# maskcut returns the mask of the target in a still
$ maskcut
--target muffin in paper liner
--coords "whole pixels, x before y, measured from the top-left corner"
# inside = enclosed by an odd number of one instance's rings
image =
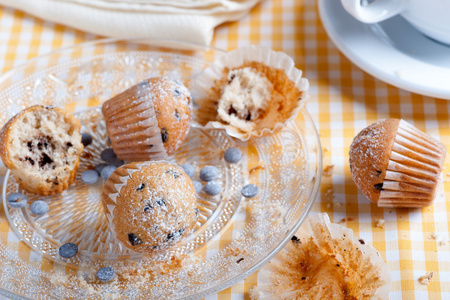
[[[254,137],[260,137],[269,135],[284,127],[287,122],[295,118],[309,96],[309,81],[302,77],[302,71],[296,68],[293,59],[283,52],[277,52],[261,46],[249,46],[233,50],[216,60],[201,73],[194,83],[191,91],[195,98],[195,102],[198,106],[194,113],[195,121],[206,128],[218,128],[225,129],[228,135],[244,141]],[[234,91],[242,92],[235,97]]]
[[[331,223],[327,214],[323,213],[309,217],[296,234],[281,251],[260,270],[258,276],[258,285],[252,289],[250,295],[252,299],[357,299],[387,299],[390,285],[390,274],[386,264],[376,250],[361,239],[353,236],[352,230],[337,224]]]
[[[113,148],[119,159],[127,161],[141,161],[166,159],[181,145],[189,130],[192,106],[190,92],[183,84],[168,77],[155,77],[144,81],[128,89],[122,93],[105,102],[102,107],[102,112],[105,118],[107,131]]]
[[[173,163],[165,161],[150,161],[148,162],[137,162],[124,165],[116,169],[104,184],[101,196],[104,211],[111,227],[117,238],[125,246],[137,252],[151,254],[170,248],[191,233],[198,219],[197,196],[192,180],[186,175],[182,168]]]
[[[385,119],[372,124],[360,132],[355,138],[350,148],[350,164],[353,178],[356,184],[367,197],[381,207],[424,207],[432,204],[438,185],[446,154],[446,146],[403,120],[397,119]]]

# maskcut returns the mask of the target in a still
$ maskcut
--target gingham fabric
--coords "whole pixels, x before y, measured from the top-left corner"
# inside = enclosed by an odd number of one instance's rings
[[[318,17],[317,4],[315,0],[266,0],[254,8],[249,15],[237,22],[224,24],[216,29],[213,46],[230,50],[244,45],[257,44],[284,51],[294,58],[298,68],[303,69],[306,77],[310,80],[311,96],[307,107],[313,118],[320,133],[324,157],[324,166],[334,165],[330,176],[323,176],[319,195],[312,212],[328,212],[332,221],[338,222],[345,218],[348,227],[378,250],[387,263],[392,277],[390,299],[450,299],[450,246],[448,233],[450,226],[450,204],[445,203],[450,193],[450,165],[446,162],[440,186],[433,206],[421,209],[384,209],[370,203],[358,190],[351,178],[348,162],[348,151],[353,138],[360,130],[379,119],[391,117],[404,119],[450,147],[450,102],[410,93],[391,86],[369,75],[355,66],[339,52],[328,37]],[[34,57],[56,49],[100,37],[34,18],[19,11],[0,7],[0,70],[4,72]],[[248,299],[248,291],[257,283],[257,272],[239,283],[216,294],[210,295],[205,299]],[[6,221],[1,221],[0,226],[0,238],[12,248],[18,250],[22,259],[33,262],[34,258],[24,244],[20,244]],[[418,277],[434,271],[434,275],[428,285],[419,284]],[[377,226],[377,219],[384,219],[384,229]],[[441,237],[437,242],[432,235]]]

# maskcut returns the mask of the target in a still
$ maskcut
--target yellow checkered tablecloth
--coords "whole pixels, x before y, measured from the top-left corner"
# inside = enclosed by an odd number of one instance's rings
[[[316,1],[312,0],[267,0],[256,6],[249,15],[237,22],[224,24],[216,29],[213,45],[224,50],[251,44],[258,44],[284,51],[294,58],[298,68],[303,69],[311,85],[311,96],[307,107],[317,125],[323,147],[324,166],[334,165],[331,176],[323,176],[320,193],[312,212],[327,212],[335,223],[347,217],[346,225],[378,250],[387,263],[392,277],[390,299],[450,299],[450,246],[448,233],[450,228],[450,206],[445,199],[450,195],[450,184],[447,179],[450,171],[449,163],[445,164],[443,179],[433,206],[421,209],[400,210],[379,208],[370,202],[358,191],[351,178],[348,163],[348,150],[354,136],[363,128],[379,119],[390,117],[401,118],[413,124],[450,147],[450,101],[430,98],[400,90],[372,77],[355,66],[339,52],[327,36],[318,16]],[[100,37],[41,20],[12,9],[0,7],[0,71],[5,72],[29,59],[56,49]],[[243,281],[205,299],[247,299],[249,289],[256,284],[257,276],[256,272]],[[0,222],[1,239],[8,242],[8,246],[14,248],[27,247],[18,242],[6,222]],[[421,285],[417,278],[429,272],[434,272],[434,276],[429,285]],[[432,233],[444,237],[443,242],[432,239]],[[385,220],[384,227],[377,227],[377,219]],[[21,258],[32,261],[27,251]]]

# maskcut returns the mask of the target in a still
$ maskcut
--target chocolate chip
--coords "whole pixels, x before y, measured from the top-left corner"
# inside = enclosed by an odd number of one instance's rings
[[[26,157],[25,160],[30,162],[32,166],[33,165],[35,164],[34,160],[29,157]]]
[[[176,172],[172,170],[168,170],[165,172],[171,174],[174,178],[178,178],[180,175]]]
[[[39,162],[39,165],[41,168],[48,164],[54,163],[53,162],[53,160],[45,153],[43,153],[41,158]]]
[[[195,168],[190,164],[186,163],[181,166],[185,172],[189,177],[192,177],[195,173]]]
[[[30,140],[27,144],[30,152],[31,150],[32,152],[33,145],[32,147],[32,143]]]
[[[338,267],[340,267],[340,265],[338,264],[335,265]]]
[[[176,232],[172,232],[167,235],[167,239],[168,241],[175,240],[179,239],[183,234],[185,230],[185,228],[182,228]]]
[[[232,84],[231,83],[235,77],[235,74],[231,74],[229,81],[228,79],[228,84]]]
[[[219,171],[215,166],[213,166],[207,165],[200,170],[200,172],[199,176],[201,180],[206,181],[211,181],[217,178]]]
[[[91,135],[88,133],[81,133],[81,141],[84,146],[85,147],[86,147],[92,143],[93,139],[92,135]]]
[[[236,261],[237,264],[238,262],[238,264],[244,260],[244,258],[241,258]]]
[[[66,144],[69,148],[74,146],[73,145],[71,142],[67,142]]]
[[[246,117],[246,120],[249,121],[251,120],[251,115],[249,112]]]
[[[70,258],[76,255],[78,251],[78,246],[73,243],[64,243],[59,249],[59,255],[64,258]]]
[[[112,160],[117,159],[117,156],[112,148],[108,148],[104,150],[103,150],[100,155],[101,159],[108,162]]]
[[[142,240],[132,233],[129,233],[128,236],[128,238],[132,246],[136,246],[137,245],[142,244]]]
[[[95,172],[96,170],[98,174],[101,175],[101,173],[103,169],[103,168],[107,166],[107,164],[102,163],[95,165]]]
[[[302,280],[305,280],[307,278],[305,277],[301,277]]]
[[[86,170],[88,171],[84,171],[81,175],[81,179],[84,183],[89,184],[93,184],[97,182],[99,177],[99,174],[94,170]]]
[[[161,136],[163,143],[166,143],[168,139],[168,134],[166,129],[165,128],[161,128]]]
[[[377,172],[377,176],[381,175],[382,173],[382,171],[375,171]]]
[[[20,193],[16,192],[9,194],[6,199],[7,199],[9,206],[13,208],[21,208],[26,206],[27,202],[27,197],[24,195]]]
[[[181,94],[181,93],[178,89],[174,89],[174,95],[175,97],[179,97]]]
[[[296,238],[295,234],[293,237],[292,235],[291,241],[296,242],[300,242],[300,238],[299,240],[297,236]]]
[[[142,183],[137,187],[136,191],[140,191],[144,189],[145,185],[146,184]]]
[[[32,214],[37,215],[42,215],[48,212],[49,208],[48,204],[45,202],[41,200],[37,200],[30,205],[30,210]]]
[[[375,190],[381,191],[383,187],[383,183],[378,183],[380,184],[375,184],[374,187]]]
[[[203,187],[202,183],[196,180],[193,180],[193,182],[195,189],[198,195],[199,192],[200,194],[200,190],[201,191]]]
[[[100,174],[104,181],[107,181],[108,179],[117,168],[116,166],[112,165],[107,165],[102,169],[101,174]]]
[[[103,282],[107,282],[112,280],[113,279],[115,275],[115,270],[110,267],[102,267],[104,268],[100,268],[96,273],[96,275],[97,279]]]
[[[362,239],[359,239],[359,242],[364,245],[365,243],[366,242]]]
[[[176,120],[180,120],[180,115],[178,111],[176,109],[174,115],[176,119]]]
[[[253,184],[247,184],[241,189],[241,193],[244,197],[248,198],[252,198],[256,196],[258,194],[259,190],[258,186],[257,186]]]
[[[156,197],[158,198],[155,199],[155,203],[160,206],[163,207],[161,206],[165,206],[165,202],[164,199]]]
[[[237,111],[233,108],[235,107],[231,106],[228,111],[229,116],[230,115],[234,115],[232,114],[236,115],[237,113]]]
[[[198,216],[199,214],[199,210],[200,209],[196,208],[194,210],[195,215]]]
[[[222,191],[223,190],[221,184],[215,181],[210,181],[204,186],[204,190],[206,194],[213,196],[220,194]]]
[[[153,206],[149,204],[144,207],[144,212],[146,212],[150,211],[153,207]]]
[[[240,161],[243,155],[240,149],[235,147],[230,147],[232,148],[228,148],[224,153],[224,158],[226,162],[231,163],[236,163]]]

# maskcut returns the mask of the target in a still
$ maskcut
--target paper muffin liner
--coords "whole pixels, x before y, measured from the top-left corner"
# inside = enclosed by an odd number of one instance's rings
[[[344,279],[350,290],[346,292],[354,292],[355,299],[387,299],[390,286],[390,274],[386,264],[376,250],[361,239],[353,236],[352,230],[339,224],[331,223],[327,214],[323,213],[308,218],[291,241],[268,263],[258,272],[258,285],[251,292],[251,298],[256,299],[306,299],[307,292],[295,283],[304,282],[306,286],[318,292],[329,290],[332,286],[327,285],[324,277],[332,276],[332,272],[315,273],[325,275],[308,278],[308,274],[298,272],[304,262],[296,260],[296,253],[300,253],[300,249],[308,243],[314,243],[320,253],[321,258],[326,257],[333,261],[333,267],[342,268]],[[318,300],[324,295],[313,293]],[[308,280],[321,279],[312,282]],[[310,268],[304,267],[310,272]]]
[[[245,141],[253,137],[260,137],[272,134],[285,126],[286,123],[295,118],[306,102],[309,96],[309,84],[308,80],[302,77],[302,71],[296,68],[293,59],[283,52],[277,52],[265,47],[257,46],[253,45],[236,49],[230,52],[216,60],[201,73],[196,79],[192,89],[192,93],[195,97],[198,108],[195,112],[196,122],[207,128],[225,129],[227,134],[238,139]],[[276,123],[272,127],[255,130],[251,132],[243,132],[235,127],[216,120],[217,112],[216,104],[221,96],[213,93],[216,82],[224,77],[224,70],[238,68],[250,62],[254,62],[261,63],[271,68],[284,71],[287,77],[301,93],[301,98],[292,100],[293,104],[290,113],[282,123]]]
[[[105,118],[107,131],[109,137],[113,148],[119,159],[126,161],[136,161],[159,160],[167,159],[168,156],[163,143],[160,130],[156,116],[149,85],[147,81],[143,81],[120,94],[105,102],[102,107],[102,112]]]
[[[446,153],[446,149],[445,145],[424,133],[412,125],[401,119],[399,125],[390,156],[389,162],[377,204],[381,207],[422,207],[431,205],[434,199],[436,190],[445,159]]]

